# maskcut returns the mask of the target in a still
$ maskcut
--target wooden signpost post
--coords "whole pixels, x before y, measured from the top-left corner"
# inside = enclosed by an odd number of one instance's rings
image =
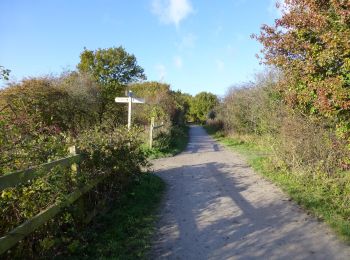
[[[140,98],[133,97],[132,91],[129,91],[128,93],[128,97],[116,97],[115,100],[116,103],[128,103],[128,127],[129,131],[131,127],[131,119],[132,107],[132,103],[140,104],[145,103],[145,100]]]
[[[129,91],[128,93],[128,97],[116,97],[115,100],[116,103],[128,103],[128,129],[132,128],[131,127],[131,123],[132,105],[133,103],[140,104],[145,103],[145,100],[141,98],[139,98],[133,97],[132,91]],[[153,130],[157,129],[163,126],[163,122],[161,125],[156,126],[154,117],[151,118],[150,133],[150,140],[149,147],[152,148],[153,142]]]

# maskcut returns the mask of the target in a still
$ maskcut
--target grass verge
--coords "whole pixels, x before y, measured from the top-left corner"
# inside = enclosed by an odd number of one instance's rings
[[[164,182],[160,178],[153,174],[149,173],[144,173],[137,182],[133,183],[130,188],[107,214],[97,217],[89,228],[82,235],[82,240],[85,242],[67,257],[71,258],[83,259],[142,259],[146,258],[151,246],[151,239],[155,229],[154,227],[157,216],[156,212],[158,208],[165,186]]]
[[[171,137],[170,135],[169,145],[165,147],[155,147],[151,149],[147,148],[146,147],[146,152],[149,158],[151,159],[155,159],[165,157],[170,157],[180,153],[185,150],[189,140],[189,127],[187,126],[183,126],[179,127],[175,127],[173,131]]]
[[[257,172],[280,187],[296,202],[306,210],[317,218],[324,221],[329,224],[342,239],[349,243],[350,239],[350,177],[348,172],[339,173],[337,176],[311,175],[300,172],[293,172],[286,169],[280,169],[276,168],[268,154],[268,150],[263,147],[258,146],[253,143],[245,142],[241,140],[225,136],[219,132],[217,132],[210,128],[205,126],[206,131],[222,144],[244,156],[249,165]]]

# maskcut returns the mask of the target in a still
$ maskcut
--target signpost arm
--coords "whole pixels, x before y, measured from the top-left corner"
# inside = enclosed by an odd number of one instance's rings
[[[131,127],[131,123],[132,107],[132,103],[141,104],[145,103],[145,100],[140,98],[137,98],[133,97],[133,95],[131,91],[128,92],[128,97],[117,97],[115,98],[115,102],[120,103],[128,103],[128,124],[127,124],[129,131]]]

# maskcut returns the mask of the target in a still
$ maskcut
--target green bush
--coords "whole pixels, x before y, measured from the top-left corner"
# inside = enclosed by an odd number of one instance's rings
[[[216,95],[209,92],[200,92],[195,96],[191,99],[189,111],[189,118],[190,116],[192,122],[203,123],[208,119],[209,113],[209,112],[213,110],[214,107],[218,105],[219,101],[217,96]]]
[[[312,175],[319,174],[326,174],[330,175],[338,172],[344,169],[345,163],[350,154],[343,139],[337,138],[334,127],[331,122],[316,120],[300,114],[295,113],[293,114],[287,114],[282,118],[280,118],[280,125],[278,133],[270,137],[270,145],[276,163],[281,162],[286,166],[295,171],[311,173]]]
[[[93,169],[96,171],[101,171],[105,173],[116,173],[120,172],[127,173],[131,176],[140,173],[140,166],[147,166],[147,161],[141,148],[141,140],[139,137],[140,130],[136,128],[129,132],[125,127],[111,129],[108,127],[96,127],[95,129],[86,131],[81,134],[78,139],[78,146],[81,154],[86,158],[83,163],[82,167],[87,167],[87,171]]]
[[[25,168],[42,163],[47,162],[47,160],[63,156],[67,148],[67,142],[69,142],[69,137],[74,137],[78,135],[80,131],[94,126],[98,120],[97,112],[98,94],[98,87],[88,76],[82,75],[78,75],[73,73],[57,78],[35,78],[24,80],[18,84],[14,84],[0,91],[0,175],[7,172]]]
[[[136,83],[131,85],[130,88],[137,97],[141,97],[145,99],[147,103],[140,105],[134,105],[134,119],[135,123],[142,125],[149,125],[152,116],[158,122],[163,122],[170,125],[173,120],[174,116],[176,112],[176,106],[174,98],[170,90],[170,86],[167,84],[155,82],[144,82],[142,83]]]
[[[332,174],[348,168],[348,163],[349,151],[344,140],[337,137],[336,132],[336,123],[326,118],[320,119],[315,117],[304,115],[300,111],[291,109],[284,103],[276,86],[277,78],[275,74],[268,73],[258,77],[257,81],[240,88],[232,88],[225,97],[222,104],[217,108],[218,114],[218,120],[222,120],[226,133],[238,136],[250,136],[258,142],[269,149],[276,166],[286,167],[296,171],[301,171],[313,174]],[[214,124],[210,120],[208,124]]]
[[[77,72],[67,72],[58,77],[49,76],[25,79],[0,90],[0,176],[18,170],[22,170],[67,156],[69,146],[76,145],[79,153],[85,158],[79,165],[79,171],[57,166],[45,175],[15,188],[9,188],[0,192],[0,237],[54,203],[65,199],[68,194],[103,176],[103,181],[76,203],[22,241],[5,256],[10,258],[37,257],[53,257],[45,252],[56,253],[68,249],[74,252],[80,246],[76,234],[85,224],[83,220],[89,212],[105,208],[122,193],[132,180],[140,178],[141,168],[148,166],[147,158],[141,144],[149,140],[147,130],[151,116],[155,116],[157,125],[164,121],[164,128],[155,132],[156,145],[161,149],[168,149],[178,141],[173,141],[174,136],[178,137],[181,133],[171,128],[176,125],[182,125],[188,107],[187,96],[179,92],[172,92],[169,85],[154,82],[130,85],[140,79],[145,79],[142,68],[136,64],[136,58],[120,47],[94,51],[83,50]],[[120,126],[126,123],[126,106],[115,104],[114,98],[126,90],[127,86],[135,90],[136,94],[148,98],[148,104],[141,106],[134,106],[133,117],[133,125],[141,125],[144,129],[134,129],[130,131]],[[96,54],[97,60],[91,59]],[[106,65],[101,69],[100,64]]]
[[[124,128],[116,128],[102,127],[85,131],[75,140],[78,148],[84,159],[80,165],[78,173],[68,168],[56,167],[45,175],[15,188],[9,188],[2,191],[0,199],[0,236],[4,234],[54,203],[65,199],[66,195],[101,176],[106,176],[105,180],[89,193],[70,210],[64,212],[53,221],[28,237],[9,253],[9,257],[19,254],[19,251],[23,250],[22,255],[26,254],[36,256],[45,254],[45,249],[49,243],[51,250],[63,245],[72,246],[74,235],[84,224],[85,215],[103,202],[104,206],[109,205],[108,201],[115,200],[123,191],[127,185],[141,173],[141,167],[147,166],[146,156],[140,148],[139,130],[135,129],[129,132]],[[82,213],[76,215],[77,210]],[[29,242],[33,246],[28,246]]]

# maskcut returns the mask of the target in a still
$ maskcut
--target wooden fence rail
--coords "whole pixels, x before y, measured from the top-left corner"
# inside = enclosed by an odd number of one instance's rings
[[[24,183],[35,178],[45,175],[46,172],[59,165],[64,166],[69,166],[73,164],[73,163],[77,163],[81,160],[81,156],[79,155],[74,155],[69,157],[68,157],[47,163],[43,164],[39,166],[7,174],[0,177],[0,191],[7,188],[12,187],[13,187],[19,184]]]
[[[67,195],[64,200],[56,203],[50,206],[33,217],[15,228],[2,237],[0,237],[0,255],[4,253],[18,242],[30,234],[58,214],[66,207],[73,203],[107,177],[106,175],[98,178],[97,179]],[[35,178],[42,176],[56,166],[60,165],[66,167],[71,166],[81,161],[82,159],[81,155],[74,155],[69,157],[64,158],[22,171],[19,171],[5,175],[0,177],[0,192],[4,189],[11,187],[14,187],[19,184],[27,182]]]

